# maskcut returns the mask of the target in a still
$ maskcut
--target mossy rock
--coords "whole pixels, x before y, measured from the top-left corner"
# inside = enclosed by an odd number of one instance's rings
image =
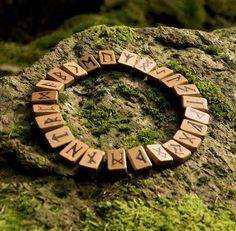
[[[17,76],[7,76],[0,78],[0,164],[4,170],[0,175],[6,179],[1,185],[0,198],[0,206],[8,203],[3,196],[8,195],[26,207],[24,216],[18,217],[23,207],[10,205],[8,212],[21,220],[37,218],[35,222],[18,224],[14,227],[8,225],[12,218],[3,217],[7,223],[0,223],[7,230],[28,227],[44,230],[52,228],[56,230],[72,227],[76,230],[83,228],[104,230],[111,221],[109,217],[114,215],[119,221],[117,226],[111,223],[110,227],[122,231],[122,221],[127,215],[129,220],[136,219],[133,213],[128,217],[130,209],[135,209],[139,214],[142,209],[147,209],[147,216],[138,220],[147,228],[148,213],[154,213],[156,206],[162,208],[163,202],[161,198],[177,199],[189,193],[198,195],[181,199],[195,205],[188,210],[200,209],[196,214],[209,213],[208,221],[199,218],[200,226],[196,225],[197,219],[193,219],[193,230],[203,227],[210,230],[218,218],[222,220],[223,226],[219,224],[216,229],[232,227],[235,220],[230,223],[233,215],[231,207],[235,205],[234,173],[235,169],[235,110],[235,80],[236,46],[233,39],[235,29],[218,31],[211,33],[166,27],[135,29],[122,26],[112,27],[96,26],[65,39],[33,65],[25,69]],[[149,56],[155,60],[158,66],[166,65],[183,74],[192,82],[196,83],[202,94],[208,100],[212,119],[208,135],[204,140],[200,149],[184,164],[164,169],[154,169],[148,174],[140,175],[130,174],[122,180],[115,182],[109,178],[105,169],[90,177],[77,174],[76,168],[68,166],[61,161],[57,151],[50,150],[42,135],[37,132],[31,110],[30,98],[36,83],[43,78],[50,69],[89,53],[96,56],[99,49],[113,49],[118,57],[124,48],[141,55]],[[140,144],[163,142],[171,138],[180,125],[181,115],[177,110],[170,94],[159,87],[155,87],[133,71],[115,70],[102,70],[75,84],[62,94],[59,102],[63,116],[74,135],[91,146],[104,149],[123,147],[127,148]],[[192,226],[181,226],[181,201],[180,205],[168,204],[168,211],[175,210],[178,217],[175,221],[179,230],[188,229]],[[208,206],[225,206],[225,216],[220,211],[214,215],[202,203]],[[157,227],[172,231],[174,226],[168,226],[162,218]],[[57,213],[64,217],[69,216],[68,220],[58,221]],[[121,216],[112,210],[123,211],[127,211]],[[23,200],[30,200],[29,204],[19,199],[24,191]],[[134,226],[127,224],[128,229],[132,230]],[[159,200],[145,204],[143,201]],[[114,206],[109,204],[116,199]],[[150,221],[154,226],[153,215]],[[34,195],[33,199],[29,199],[29,195]],[[64,211],[62,205],[68,206]],[[18,197],[14,195],[16,188]],[[73,212],[77,217],[70,216]],[[165,213],[157,214],[163,217]],[[34,210],[28,209],[32,205]],[[19,183],[14,184],[13,179]]]

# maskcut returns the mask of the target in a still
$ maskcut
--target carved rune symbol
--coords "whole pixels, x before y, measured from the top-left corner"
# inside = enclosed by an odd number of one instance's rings
[[[45,120],[44,124],[52,123],[53,122],[57,122],[61,121],[61,119],[57,117],[53,118],[47,118],[47,120]]]
[[[39,92],[38,94],[42,96],[40,97],[38,98],[40,99],[50,99],[50,97],[48,95],[51,93],[49,92]]]
[[[145,71],[146,71],[146,68],[150,66],[150,65],[154,63],[150,60],[148,59],[146,59],[146,61],[139,67],[142,69]]]
[[[123,164],[123,161],[122,154],[120,155],[120,159],[115,159],[114,154],[113,152],[112,154],[112,165],[115,165],[117,163]]]
[[[166,153],[165,152],[161,152],[161,148],[159,146],[158,149],[154,148],[152,149],[155,151],[156,151],[158,155],[163,157],[166,158]]]
[[[64,75],[60,72],[56,72],[52,73],[54,74],[61,79],[65,81],[67,79],[66,75]]]
[[[101,52],[103,61],[101,62],[105,62],[104,63],[109,61],[105,58],[108,57],[109,57],[111,62],[112,60],[113,62],[113,56],[109,53]]]
[[[182,140],[186,140],[191,143],[193,143],[192,139],[193,140],[195,140],[194,136],[193,138],[188,137],[186,133],[182,132],[184,133],[182,133],[184,137],[181,137],[178,139]]]
[[[67,152],[68,154],[71,150],[72,152],[71,156],[72,155],[73,158],[76,154],[77,153],[82,149],[84,148],[81,146],[77,149],[77,145],[79,144],[75,143]]]
[[[126,56],[125,63],[127,63],[132,57],[133,59],[134,55],[132,55],[128,53],[129,54],[125,53],[124,54],[125,58]]]
[[[193,127],[199,132],[202,132],[203,126],[203,125],[192,123],[194,122],[187,121],[187,123],[191,125]]]
[[[96,164],[96,160],[95,162],[94,158],[97,152],[93,152],[93,154],[92,155],[88,154],[89,159],[88,163],[91,164],[93,163]]]
[[[174,144],[170,144],[171,148],[172,146],[173,148],[174,153],[183,154],[184,154],[182,151],[182,149],[180,145]]]
[[[146,163],[146,161],[142,154],[141,149],[140,151],[139,149],[138,154],[136,158],[136,159],[145,163]]]

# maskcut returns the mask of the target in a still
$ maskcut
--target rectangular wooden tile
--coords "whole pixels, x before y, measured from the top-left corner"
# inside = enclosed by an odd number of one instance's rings
[[[36,85],[37,90],[45,91],[49,91],[51,90],[55,91],[55,90],[59,92],[60,93],[64,91],[64,85],[63,83],[47,80],[40,80]]]
[[[173,74],[173,70],[172,70],[168,68],[163,66],[164,67],[157,68],[148,73],[148,77],[151,79],[157,80],[159,81],[166,77],[167,77]]]
[[[45,136],[49,144],[52,148],[57,148],[64,145],[70,143],[73,139],[74,141],[74,137],[69,128],[65,126],[62,127],[54,130],[53,130],[49,132],[45,133]]]
[[[116,59],[115,54],[113,50],[100,50],[99,52],[98,50],[98,55],[100,64],[105,66],[108,65],[115,65],[116,63]]]
[[[32,95],[31,99],[32,103],[41,103],[50,104],[57,103],[58,99],[58,92],[56,91],[42,91],[40,92],[33,92]]]
[[[81,67],[88,72],[90,72],[100,68],[101,67],[100,65],[94,57],[95,56],[90,55],[86,55],[84,56],[79,59],[78,58],[78,62]]]
[[[88,72],[81,67],[81,66],[76,63],[77,62],[71,61],[73,62],[69,62],[62,65],[62,69],[66,72],[73,76],[76,80],[80,79],[88,75]]]
[[[143,58],[134,66],[135,68],[136,69],[141,72],[145,74],[146,74],[152,71],[156,66],[156,62],[152,59],[145,57]]]
[[[207,125],[208,123],[209,125],[210,118],[209,114],[206,113],[196,109],[189,107],[187,107],[184,114],[185,118],[193,120]]]
[[[142,146],[137,146],[139,147],[136,147],[126,150],[127,156],[135,172],[136,171],[137,171],[149,169],[152,167],[152,164],[147,154]]]
[[[184,84],[182,85],[178,85],[174,87],[175,92],[177,96],[200,96],[200,93],[196,85],[194,84]]]
[[[56,113],[59,113],[60,111],[60,109],[58,105],[56,104],[34,104],[33,107],[33,111],[36,116],[45,115]]]
[[[74,82],[74,78],[73,76],[69,74],[57,67],[53,69],[47,73],[47,79],[60,82],[64,84],[65,86],[66,87],[67,87],[73,84]]]
[[[91,170],[98,170],[99,167],[105,155],[105,152],[102,151],[97,149],[89,148],[85,153],[79,163],[80,166]]]
[[[63,118],[60,113],[56,113],[54,114],[44,115],[35,117],[35,120],[37,125],[42,132],[46,132],[63,126],[64,124],[65,126],[65,122]]]
[[[119,58],[118,63],[128,67],[134,67],[136,63],[138,56],[137,54],[129,52],[130,51],[124,50],[123,50]]]
[[[178,130],[175,134],[173,138],[174,140],[178,142],[191,151],[193,151],[197,150],[200,146],[202,140],[200,138],[189,133],[181,130]]]
[[[182,104],[183,108],[189,107],[194,108],[200,110],[204,112],[207,112],[208,111],[208,107],[207,100],[205,98],[199,97],[183,96],[182,97]]]
[[[78,161],[89,148],[90,147],[86,144],[77,139],[75,139],[70,143],[62,150],[60,152],[60,156],[61,156],[70,162],[74,163],[78,162]]]
[[[180,127],[181,130],[186,131],[201,138],[205,137],[206,136],[208,127],[207,126],[203,124],[192,120],[184,119],[182,122],[182,123]]]
[[[158,166],[159,165],[167,165],[172,163],[173,161],[173,157],[159,144],[155,144],[151,145],[147,145],[146,147],[146,151],[149,157],[152,161],[153,162]]]
[[[174,140],[170,140],[163,144],[163,146],[170,154],[173,158],[174,160],[178,162],[183,162],[190,158],[191,152],[191,151],[186,148],[179,143]]]
[[[168,77],[164,78],[161,80],[164,84],[165,85],[169,88],[172,88],[178,85],[183,84],[189,83],[188,82],[188,81],[185,77],[180,74],[174,74],[176,75],[172,75]]]
[[[126,158],[126,154],[124,149],[114,149],[116,150],[111,150],[107,151],[107,162],[108,170],[113,171],[118,171],[127,172],[127,165]]]

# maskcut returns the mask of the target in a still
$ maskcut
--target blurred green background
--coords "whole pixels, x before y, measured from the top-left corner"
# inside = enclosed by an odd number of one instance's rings
[[[182,28],[190,28],[210,31],[218,28],[234,26],[236,21],[236,0],[103,0],[89,0],[83,1],[79,0],[40,0],[36,1],[30,0],[0,0],[0,75],[17,73],[21,68],[31,64],[62,39],[91,26],[100,24],[113,25],[126,25],[134,27],[140,27],[164,25]]]

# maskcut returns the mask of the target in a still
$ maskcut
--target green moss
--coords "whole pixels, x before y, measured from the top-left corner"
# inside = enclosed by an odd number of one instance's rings
[[[172,231],[185,230],[197,231],[204,230],[214,231],[221,230],[234,230],[236,223],[233,210],[231,207],[224,210],[219,207],[214,207],[214,209],[209,208],[195,195],[190,194],[177,201],[171,201],[162,197],[160,197],[154,201],[138,199],[125,200],[119,199],[113,200],[112,202],[108,201],[99,202],[96,207],[95,211],[87,210],[86,213],[85,230],[103,230],[105,229],[112,230],[174,230]]]
[[[221,89],[215,84],[207,80],[203,80],[198,76],[194,74],[193,74],[192,70],[186,67],[184,67],[179,63],[175,61],[168,62],[168,66],[173,69],[173,70],[182,74],[187,77],[190,82],[195,83],[199,90],[202,96],[205,97],[208,101],[210,112],[215,118],[221,121],[228,122],[232,124],[235,122],[236,114],[234,111],[232,106],[221,91]]]
[[[98,25],[100,26],[95,26],[90,28],[87,30],[88,32],[93,34],[96,41],[96,44],[99,46],[107,46],[107,42],[113,42],[111,43],[121,44],[125,42],[128,43],[133,44],[136,40],[137,37],[135,32],[134,29],[126,26],[117,26],[109,27],[105,25]]]
[[[59,104],[63,105],[67,102],[68,98],[68,96],[64,93],[60,93],[59,96]]]

